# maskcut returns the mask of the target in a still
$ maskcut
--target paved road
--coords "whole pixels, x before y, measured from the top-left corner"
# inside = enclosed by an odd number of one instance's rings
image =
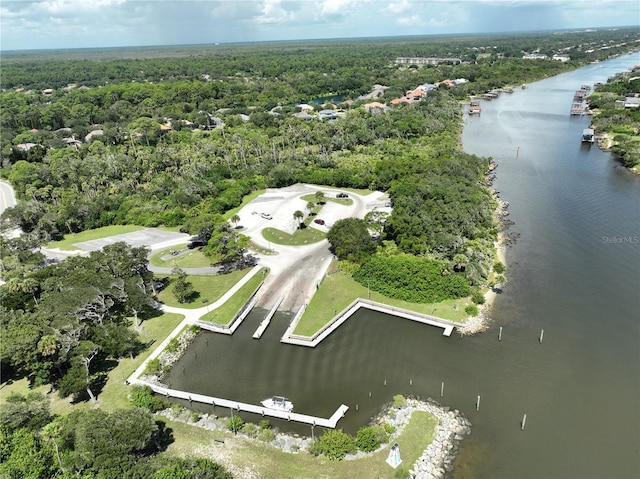
[[[271,271],[258,299],[258,306],[269,308],[281,294],[285,298],[281,306],[283,309],[296,310],[309,301],[325,274],[333,256],[327,240],[304,246],[286,246],[269,243],[262,235],[262,230],[267,227],[273,227],[292,234],[296,230],[297,222],[292,215],[298,210],[306,212],[306,202],[299,197],[322,190],[326,197],[334,197],[342,190],[310,185],[299,184],[284,188],[269,190],[238,211],[240,219],[238,225],[243,227],[242,233],[251,237],[253,242],[265,248],[276,251],[277,255],[259,255],[259,264],[269,267]],[[384,194],[376,192],[366,196],[348,193],[353,202],[348,206],[328,201],[317,216],[325,221],[325,226],[314,224],[314,228],[327,232],[337,220],[348,217],[362,218],[374,207],[384,206],[385,202]],[[270,213],[274,219],[262,218],[261,213]]]
[[[7,209],[16,205],[15,193],[13,189],[9,183],[0,180],[0,215]],[[5,231],[3,227],[0,231],[5,238],[14,238],[20,236],[21,232],[19,228],[13,229],[15,230]]]
[[[0,215],[8,208],[16,205],[15,193],[12,187],[7,183],[3,181],[0,181]]]

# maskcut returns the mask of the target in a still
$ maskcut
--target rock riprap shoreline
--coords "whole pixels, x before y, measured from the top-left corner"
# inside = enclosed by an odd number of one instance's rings
[[[434,439],[426,448],[422,454],[412,466],[404,462],[404,467],[409,468],[410,478],[415,479],[443,479],[446,473],[453,469],[453,463],[457,453],[459,444],[467,435],[471,434],[471,423],[461,412],[442,405],[431,399],[421,399],[407,398],[401,406],[394,406],[390,405],[372,420],[370,424],[390,424],[395,430],[390,440],[390,444],[394,442],[409,422],[414,412],[423,411],[432,414],[438,421]],[[215,415],[203,414],[197,414],[197,419],[193,421],[193,415],[182,408],[178,408],[181,412],[176,413],[170,408],[158,413],[171,419],[186,422],[205,429],[214,430],[227,430],[227,418],[219,418]],[[289,453],[296,453],[308,450],[312,443],[311,437],[285,433],[273,429],[274,434],[273,439],[269,441],[270,445]],[[345,460],[356,460],[374,453],[359,452],[345,456]],[[388,447],[389,443],[380,446],[377,452]],[[238,436],[246,436],[241,431]]]
[[[412,414],[417,411],[425,411],[436,417],[439,421],[433,441],[424,451],[420,458],[415,462],[410,470],[411,478],[416,479],[442,479],[452,468],[459,444],[465,437],[471,433],[471,422],[460,412],[441,405],[432,399],[423,400],[408,398],[403,406],[389,410],[381,420],[390,424],[396,428],[396,434],[400,434],[410,419]]]

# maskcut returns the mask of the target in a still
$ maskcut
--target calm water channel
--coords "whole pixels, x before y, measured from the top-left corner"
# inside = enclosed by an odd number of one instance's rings
[[[580,137],[590,118],[568,116],[573,94],[582,84],[606,80],[611,75],[640,62],[640,55],[615,59],[529,85],[527,89],[482,104],[482,116],[466,119],[462,144],[467,152],[492,157],[499,165],[495,187],[510,204],[511,231],[520,236],[507,253],[509,282],[494,304],[492,329],[478,337],[443,337],[440,330],[379,314],[365,313],[355,316],[314,350],[278,343],[291,317],[279,314],[260,341],[251,338],[265,312],[255,311],[232,337],[202,333],[174,369],[169,379],[172,387],[252,403],[277,393],[291,398],[298,412],[328,417],[342,402],[352,407],[339,425],[353,433],[396,394],[429,396],[464,412],[474,425],[472,435],[463,442],[452,478],[640,478],[640,187],[640,178],[629,174],[596,146],[581,145]],[[307,427],[272,421],[280,427],[310,433]],[[527,414],[526,430],[519,428],[523,414]],[[475,411],[476,396],[481,395],[480,411]],[[502,342],[497,340],[499,326],[503,327]],[[441,381],[445,382],[444,397],[440,398]],[[541,328],[545,330],[543,343],[539,342]]]

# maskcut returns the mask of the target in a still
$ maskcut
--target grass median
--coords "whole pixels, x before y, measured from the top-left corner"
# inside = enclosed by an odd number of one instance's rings
[[[262,230],[263,237],[268,241],[274,244],[294,246],[301,246],[319,242],[326,238],[326,233],[311,227],[307,227],[302,229],[296,229],[294,233],[290,234],[275,228],[266,228]]]
[[[260,284],[266,278],[266,273],[258,272],[230,298],[221,306],[213,311],[207,313],[199,319],[221,325],[227,325],[247,302],[251,297]],[[267,269],[264,267],[263,272]]]
[[[171,268],[175,266],[182,268],[198,268],[211,266],[211,260],[203,254],[201,250],[197,249],[187,249],[188,243],[182,244],[170,247],[152,255],[149,259],[150,263],[159,267],[167,267]],[[171,253],[179,253],[174,255]]]

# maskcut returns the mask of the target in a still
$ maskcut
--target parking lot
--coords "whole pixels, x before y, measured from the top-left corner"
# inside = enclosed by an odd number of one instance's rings
[[[187,243],[191,236],[183,233],[171,232],[153,228],[146,228],[138,231],[77,243],[73,245],[86,251],[94,251],[102,249],[103,247],[117,242],[122,241],[134,247],[139,247],[144,246],[152,249],[156,249],[182,243]]]

